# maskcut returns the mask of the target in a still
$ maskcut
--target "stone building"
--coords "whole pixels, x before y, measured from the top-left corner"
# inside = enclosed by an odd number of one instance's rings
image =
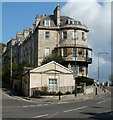
[[[7,48],[3,54],[3,62],[4,64],[7,60],[8,56],[12,55],[10,54],[12,53],[14,63],[21,63],[22,61],[26,61],[34,65],[38,65],[40,66],[42,61],[44,57],[49,55],[50,54],[55,53],[61,56],[65,61],[65,66],[75,71],[77,75],[82,76],[87,76],[88,78],[88,64],[92,64],[92,56],[91,58],[92,49],[88,47],[88,43],[87,34],[89,31],[87,27],[83,25],[80,21],[74,19],[67,16],[61,16],[60,13],[60,7],[61,6],[57,5],[54,11],[54,15],[36,15],[35,22],[33,23],[32,28],[25,28],[22,33],[17,33],[15,39],[11,39],[7,44]],[[12,52],[11,51],[12,48]]]
[[[35,92],[36,91],[40,91],[44,89],[42,88],[47,88],[45,89],[49,92],[54,92],[58,93],[59,91],[63,93],[70,92],[72,93],[74,91],[75,85],[75,81],[73,77],[73,71],[53,61],[50,62],[46,64],[29,71],[29,72],[24,73],[22,77],[22,92],[24,96],[34,96]]]

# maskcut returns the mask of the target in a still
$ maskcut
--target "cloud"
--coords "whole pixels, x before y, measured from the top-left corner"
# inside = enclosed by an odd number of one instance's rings
[[[93,59],[93,63],[94,64],[90,65],[90,77],[97,79],[97,66],[98,53],[101,52],[107,52],[110,54],[108,55],[100,55],[100,71],[102,68],[103,73],[107,74],[106,75],[106,77],[102,77],[102,79],[107,80],[110,73],[111,61],[111,25],[111,3],[109,2],[103,2],[106,0],[101,1],[101,3],[96,0],[84,0],[84,3],[83,0],[75,0],[75,2],[69,2],[72,0],[68,0],[68,2],[63,6],[61,10],[61,14],[64,15],[69,16],[75,19],[79,20],[84,24],[87,26],[90,31],[88,35],[88,41],[89,45],[93,50],[94,54]],[[105,70],[107,69],[108,71]]]

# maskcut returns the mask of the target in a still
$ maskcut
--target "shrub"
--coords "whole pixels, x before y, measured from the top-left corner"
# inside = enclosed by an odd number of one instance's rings
[[[50,92],[47,94],[52,95],[56,95],[58,93],[54,92]]]
[[[48,87],[46,86],[42,86],[40,93],[40,95],[48,95]]]
[[[63,65],[64,61],[64,59],[60,56],[59,56],[56,54],[52,54],[44,58],[41,64],[42,65],[43,65],[52,61],[54,61],[58,63]]]
[[[78,76],[80,77],[76,78],[76,84],[79,85],[85,83],[86,83],[86,86],[94,84],[94,79],[82,76]]]
[[[67,90],[66,95],[70,94],[72,93],[68,91]]]
[[[64,95],[61,91],[60,94],[60,95]],[[59,95],[59,93],[58,91],[56,95]]]
[[[39,97],[40,95],[40,91],[38,90],[34,90],[33,93],[32,97]]]

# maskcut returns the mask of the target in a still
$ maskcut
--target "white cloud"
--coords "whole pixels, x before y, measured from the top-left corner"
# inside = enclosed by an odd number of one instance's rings
[[[110,63],[111,58],[110,60],[111,52],[111,3],[109,2],[104,2],[104,4],[101,4],[96,1],[98,0],[84,0],[84,1],[88,1],[84,3],[83,0],[78,0],[74,0],[77,2],[69,2],[72,0],[68,0],[68,2],[61,10],[61,14],[64,15],[69,16],[78,20],[79,20],[88,27],[90,31],[88,35],[88,39],[89,45],[93,50],[94,54],[93,60],[93,64],[90,67],[90,73],[91,77],[93,77],[97,78],[97,63],[98,53],[101,52],[107,52],[110,54],[108,55],[101,55],[100,58],[100,70],[101,68],[106,75],[106,78],[102,78],[107,80],[110,73],[110,69],[111,64]],[[109,70],[106,71],[106,69],[109,69]]]

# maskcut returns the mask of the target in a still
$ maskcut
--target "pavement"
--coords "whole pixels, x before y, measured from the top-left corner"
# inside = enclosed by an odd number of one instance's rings
[[[82,93],[78,93],[76,97],[74,94],[66,95],[62,95],[61,94],[60,99],[59,101],[59,96],[42,96],[38,98],[32,98],[19,96],[18,97],[14,91],[10,90],[3,89],[4,92],[5,90],[5,93],[12,97],[12,98],[17,100],[21,100],[34,103],[58,103],[56,102],[62,103],[75,102],[84,101],[92,98],[99,97],[106,95],[111,94],[110,91],[106,90],[104,90],[98,87],[97,92],[97,96],[96,93],[88,94],[86,94],[86,95]]]
[[[30,101],[38,103],[39,102],[51,102],[49,103],[54,102],[52,103],[61,102],[59,103],[63,102],[61,103],[73,102],[77,102],[87,100],[92,98],[99,97],[110,94],[110,92],[106,90],[106,91],[101,90],[103,89],[98,88],[97,91],[97,95],[94,93],[90,94],[86,94],[86,95],[82,93],[78,93],[76,97],[74,94],[61,96],[59,101],[59,96],[54,97],[50,96],[51,97],[43,96],[40,98],[26,98],[24,99],[29,99]]]

